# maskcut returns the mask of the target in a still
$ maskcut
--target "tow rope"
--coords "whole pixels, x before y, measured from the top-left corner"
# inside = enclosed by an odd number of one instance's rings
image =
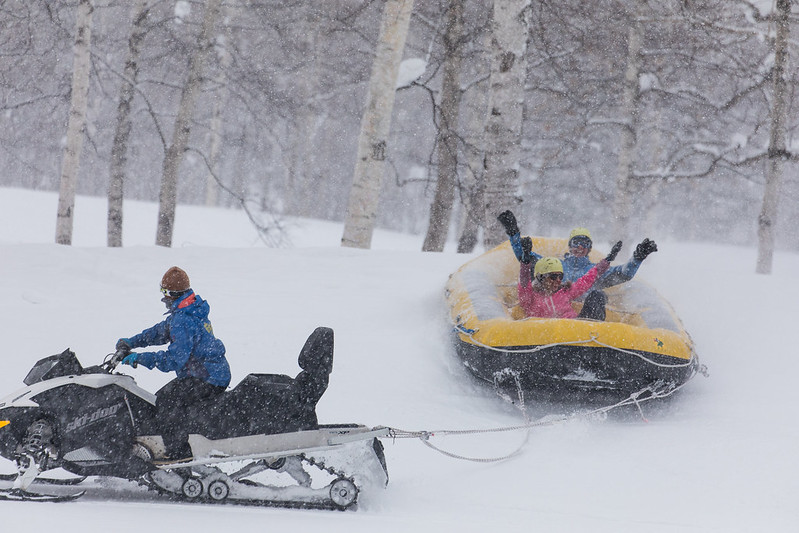
[[[417,438],[428,447],[446,456],[457,459],[481,463],[500,462],[519,455],[529,439],[531,430],[535,428],[555,425],[582,418],[605,420],[612,409],[635,405],[642,419],[648,422],[641,407],[642,402],[669,397],[680,390],[698,374],[708,377],[707,367],[699,363],[697,355],[692,351],[690,360],[684,363],[669,364],[659,363],[637,352],[616,347],[599,341],[596,335],[591,334],[589,339],[547,344],[526,349],[514,350],[487,345],[474,338],[475,330],[466,328],[459,324],[454,324],[455,330],[469,337],[472,343],[483,348],[502,353],[533,353],[553,347],[588,343],[592,342],[603,347],[629,355],[634,356],[651,365],[663,368],[679,368],[692,367],[691,375],[680,385],[659,381],[652,383],[617,403],[598,408],[585,412],[554,417],[548,416],[538,420],[532,420],[527,411],[524,398],[524,392],[518,372],[507,368],[494,374],[494,388],[497,395],[518,408],[525,420],[523,424],[488,429],[408,431],[395,428],[388,428],[389,436],[396,439],[407,438]],[[431,443],[430,438],[461,435],[511,432],[526,430],[523,441],[515,450],[502,456],[481,458],[461,455],[443,449]],[[509,379],[514,380],[516,399],[507,395],[499,384]]]
[[[695,370],[687,380],[679,385],[658,381],[647,386],[616,403],[584,412],[570,415],[561,415],[553,418],[549,415],[538,420],[532,420],[527,412],[524,400],[524,392],[517,372],[508,369],[495,375],[495,392],[502,398],[517,407],[525,418],[524,424],[483,429],[409,431],[388,427],[388,436],[395,439],[414,438],[418,439],[426,446],[448,457],[456,459],[480,463],[491,463],[504,461],[520,454],[527,443],[532,429],[540,427],[552,426],[578,419],[605,420],[610,411],[626,406],[635,405],[642,419],[648,422],[641,407],[642,402],[665,398],[674,394],[681,389],[699,373],[707,374],[706,368]],[[493,457],[472,457],[450,452],[432,443],[430,438],[463,435],[512,432],[525,430],[524,439],[515,450],[505,455]],[[509,377],[515,381],[517,399],[513,399],[499,387],[499,383]]]

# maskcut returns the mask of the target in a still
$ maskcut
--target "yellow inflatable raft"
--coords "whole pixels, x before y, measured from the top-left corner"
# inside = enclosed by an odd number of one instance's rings
[[[631,394],[656,384],[672,388],[683,384],[697,372],[698,362],[691,339],[670,305],[650,286],[637,278],[604,290],[608,298],[606,320],[527,318],[518,304],[517,288],[519,265],[508,241],[464,265],[451,275],[446,285],[446,296],[453,325],[456,350],[464,365],[478,378],[506,388],[513,383],[528,391],[546,391],[569,394],[579,391],[607,391]],[[567,240],[533,237],[533,251],[545,256],[562,257],[567,248]],[[604,256],[592,250],[591,261],[598,262]],[[574,309],[579,312],[581,304],[573,301]]]

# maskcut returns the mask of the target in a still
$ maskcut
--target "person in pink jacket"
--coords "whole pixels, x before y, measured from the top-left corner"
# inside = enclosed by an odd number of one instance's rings
[[[585,318],[599,320],[605,320],[605,301],[601,292],[595,291],[591,293],[584,303],[582,312],[578,315],[571,306],[571,302],[587,292],[595,282],[609,267],[612,260],[616,257],[622,245],[620,240],[613,247],[608,256],[593,267],[584,275],[572,283],[563,284],[563,267],[561,261],[554,257],[545,257],[533,263],[534,257],[527,253],[523,254],[523,259],[520,265],[518,292],[520,304],[528,317],[559,318]]]

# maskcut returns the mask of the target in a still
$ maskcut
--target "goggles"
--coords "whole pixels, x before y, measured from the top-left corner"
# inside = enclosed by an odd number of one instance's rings
[[[161,287],[159,291],[163,294],[162,295],[168,298],[175,299],[182,295],[185,291],[171,291],[165,288]]]
[[[568,245],[570,248],[575,247],[586,248],[590,249],[592,246],[592,240],[586,236],[581,235],[573,237],[569,242]]]
[[[539,279],[557,280],[559,281],[563,279],[563,273],[561,272],[549,272],[551,273],[541,274],[539,275]]]

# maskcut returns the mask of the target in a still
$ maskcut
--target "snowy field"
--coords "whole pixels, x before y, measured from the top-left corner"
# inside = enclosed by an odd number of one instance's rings
[[[363,532],[386,531],[529,532],[797,532],[799,485],[799,426],[794,418],[799,357],[791,336],[797,320],[799,254],[778,253],[772,276],[754,275],[756,249],[707,244],[682,244],[654,234],[660,249],[642,267],[638,275],[657,287],[679,312],[711,377],[696,377],[668,405],[643,404],[646,420],[632,412],[602,420],[580,418],[532,430],[519,455],[499,463],[473,463],[446,457],[414,440],[384,441],[391,480],[387,489],[362,499],[357,511],[337,512],[255,507],[87,499],[59,504],[0,502],[2,531],[190,531]],[[451,350],[442,292],[447,276],[471,256],[420,253],[422,238],[377,231],[372,252],[340,248],[341,224],[294,220],[290,225],[291,248],[265,248],[241,211],[179,207],[173,249],[154,247],[157,205],[126,202],[124,249],[105,248],[106,206],[102,199],[78,198],[73,247],[53,245],[57,195],[0,188],[0,299],[4,350],[0,397],[15,391],[35,360],[71,348],[84,365],[99,363],[121,336],[129,336],[159,321],[163,310],[158,289],[161,273],[174,264],[187,269],[195,291],[209,301],[215,332],[226,344],[235,384],[249,372],[297,373],[296,356],[307,335],[320,324],[335,328],[336,358],[330,386],[317,408],[322,423],[354,422],[413,430],[478,429],[517,425],[523,421],[518,411],[469,378]],[[525,441],[524,431],[432,438],[435,445],[450,451],[480,457],[499,457],[514,451]],[[153,392],[170,379],[169,375],[141,368],[124,370]],[[537,415],[558,414],[558,408],[530,407]],[[627,243],[619,258],[629,257],[635,243]],[[13,471],[12,464],[0,460],[0,471]]]

